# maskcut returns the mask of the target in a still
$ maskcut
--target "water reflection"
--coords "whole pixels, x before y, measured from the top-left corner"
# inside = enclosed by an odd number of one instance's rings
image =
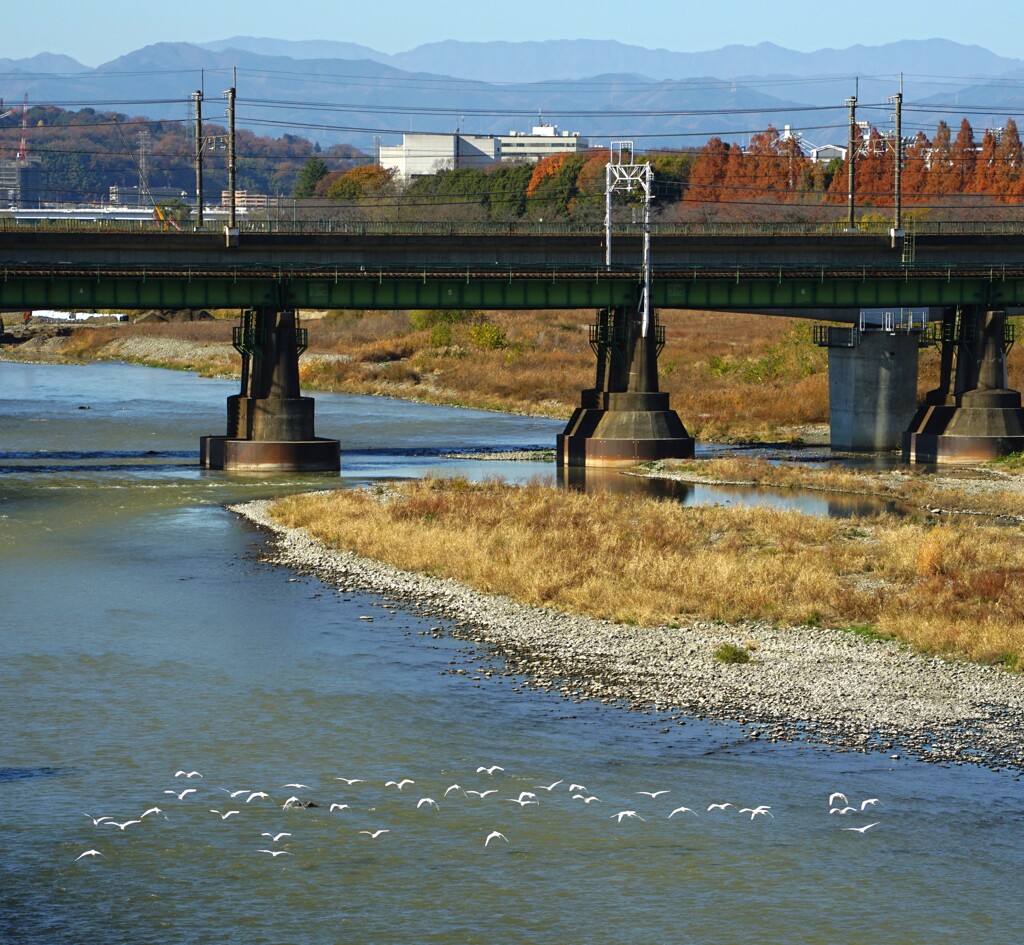
[[[876,515],[883,513],[900,515],[917,514],[915,510],[897,504],[865,496],[794,490],[774,490],[759,487],[699,484],[670,479],[639,476],[620,470],[607,468],[559,467],[556,474],[558,483],[566,488],[584,492],[603,491],[619,494],[644,494],[657,498],[680,502],[686,506],[751,507],[771,508],[820,517],[845,518]]]

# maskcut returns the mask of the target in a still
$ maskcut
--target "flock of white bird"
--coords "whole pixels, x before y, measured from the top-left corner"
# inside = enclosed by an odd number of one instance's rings
[[[153,805],[134,818],[118,821],[115,817],[84,814],[100,833],[114,828],[123,833],[129,828],[143,830],[147,818],[160,815],[169,820],[172,806],[201,804],[222,822],[239,815],[251,804],[283,811],[323,807],[319,799],[292,793],[285,798],[251,788],[180,787],[180,780],[177,787],[165,789],[167,810]],[[583,808],[604,802],[585,786],[560,779],[548,784],[531,785],[532,790],[520,789],[524,779],[508,775],[499,764],[476,767],[475,776],[486,777],[488,786],[464,788],[458,783],[451,783],[440,793],[441,803],[428,795],[411,800],[417,792],[408,791],[410,810],[440,811],[442,805],[457,803],[462,799],[506,803],[522,808],[541,806],[543,798],[553,798],[559,788]],[[731,812],[754,819],[774,819],[771,805],[741,806],[729,801],[713,802],[699,809],[667,804],[662,811],[650,810],[651,803],[672,793],[669,789],[634,791],[635,796],[646,798],[645,816],[635,809],[622,809],[605,816],[619,824],[631,820],[646,821],[657,817],[672,819],[678,815],[701,816],[723,816]],[[368,792],[381,783],[369,779],[333,777],[330,790],[353,795],[344,800],[331,801],[327,809],[329,814],[354,811],[356,802],[364,804],[371,798]],[[845,793],[835,791],[828,798],[829,815],[845,817],[862,815],[883,803],[877,798],[868,798],[852,804]],[[261,831],[260,837],[270,841],[252,849],[254,853],[274,857],[295,855],[292,850],[281,848],[281,842],[293,837],[292,831]],[[417,784],[411,777],[383,781],[383,791],[402,794]],[[317,792],[322,797],[328,786],[317,789],[300,781],[280,785],[278,792]],[[200,771],[180,769],[174,773],[174,778],[198,785],[208,783]],[[359,835],[375,841],[392,833],[391,826],[357,830]],[[493,828],[482,840],[485,848],[495,841],[511,843],[505,833]],[[78,855],[74,862],[106,857],[100,849],[90,848]],[[842,830],[863,834],[880,824],[874,821],[860,826],[844,826]],[[376,813],[378,807],[359,807],[363,812]],[[210,806],[215,797],[219,806]],[[223,804],[224,799],[237,805]]]

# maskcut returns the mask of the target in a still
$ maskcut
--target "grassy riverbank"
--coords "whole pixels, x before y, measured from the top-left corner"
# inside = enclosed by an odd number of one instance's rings
[[[763,508],[689,508],[644,497],[605,493],[585,494],[536,485],[513,487],[497,483],[474,485],[461,480],[428,480],[383,488],[286,497],[272,504],[272,515],[283,525],[303,528],[332,548],[350,551],[412,571],[460,580],[485,593],[503,594],[528,604],[642,625],[680,625],[696,618],[732,623],[747,618],[799,625],[840,627],[859,633],[897,638],[922,651],[1024,668],[1024,548],[1018,530],[963,517],[939,525],[886,515],[869,518],[828,519]]]

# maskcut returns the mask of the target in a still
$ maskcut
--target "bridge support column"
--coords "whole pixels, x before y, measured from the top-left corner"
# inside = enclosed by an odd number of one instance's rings
[[[986,311],[983,307],[973,306],[959,311],[948,310],[943,320],[940,388],[929,392],[903,437],[903,458],[909,462],[951,464],[986,461],[1024,449],[1024,410],[1019,392],[1007,388],[1005,354],[1014,339],[1002,311]],[[952,395],[948,392],[951,379],[953,383]]]
[[[314,435],[314,400],[300,394],[298,359],[306,344],[306,330],[299,328],[297,313],[292,309],[268,308],[244,311],[232,338],[242,360],[240,393],[227,398],[227,432],[225,436],[204,436],[200,443],[200,462],[203,467],[239,471],[335,471],[340,469],[340,445],[338,440],[319,438]]]
[[[600,310],[597,322],[591,329],[591,344],[597,356],[597,373],[595,387],[582,392],[580,405],[557,440],[557,459],[560,466],[621,466],[660,459],[693,457],[695,441],[688,434],[677,413],[669,408],[669,395],[658,391],[657,358],[664,343],[664,329],[654,318],[646,339],[642,336],[638,314],[625,308]]]

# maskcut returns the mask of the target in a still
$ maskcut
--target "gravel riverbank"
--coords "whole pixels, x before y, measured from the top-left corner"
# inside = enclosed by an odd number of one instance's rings
[[[726,626],[700,621],[683,628],[625,626],[521,605],[506,598],[483,595],[460,583],[402,571],[356,555],[331,551],[301,530],[284,528],[271,521],[267,501],[254,501],[230,509],[273,534],[267,561],[317,577],[328,585],[379,594],[420,614],[445,618],[457,637],[487,645],[506,662],[507,671],[571,698],[599,699],[680,723],[691,717],[740,723],[747,738],[771,741],[804,740],[837,748],[913,755],[931,761],[955,764],[972,763],[1024,772],[1024,678],[999,668],[914,655],[896,643],[866,640],[851,633],[806,627],[779,628],[760,623]],[[748,664],[722,664],[713,655],[723,642],[748,647],[754,656]]]

